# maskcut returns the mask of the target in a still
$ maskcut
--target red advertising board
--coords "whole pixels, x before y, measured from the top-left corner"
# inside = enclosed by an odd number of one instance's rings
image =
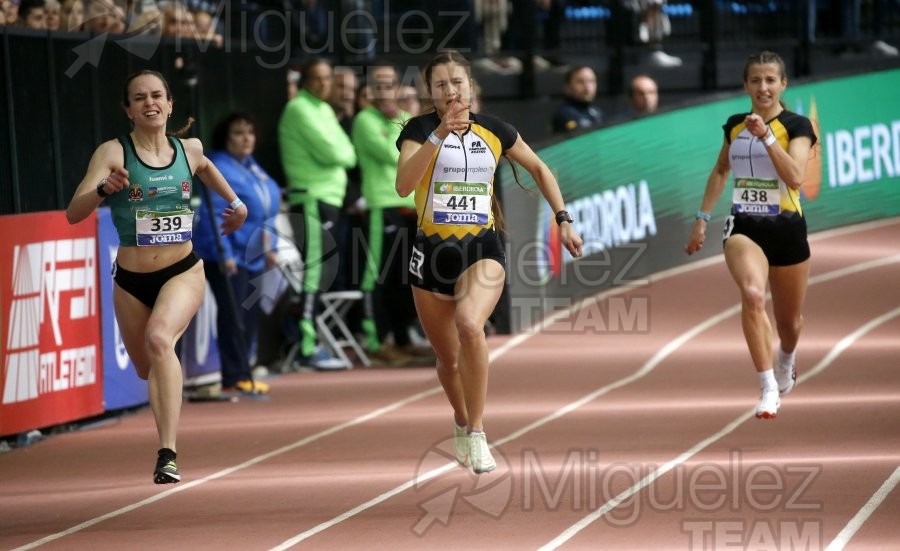
[[[97,263],[96,214],[76,225],[69,225],[63,212],[46,212],[0,217],[0,359],[0,435],[8,435],[62,423],[102,413],[103,407],[101,331]]]

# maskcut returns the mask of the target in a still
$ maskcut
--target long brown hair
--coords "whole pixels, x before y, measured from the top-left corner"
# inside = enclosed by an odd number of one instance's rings
[[[131,84],[137,78],[143,76],[151,76],[155,77],[161,81],[166,92],[166,100],[173,100],[173,98],[170,87],[165,77],[160,72],[152,70],[146,69],[131,74],[125,81],[123,89],[123,99],[122,103],[124,107],[130,107],[129,89]],[[181,138],[186,137],[189,130],[195,121],[195,118],[189,116],[185,124],[177,130],[172,132],[167,132],[167,135]]]

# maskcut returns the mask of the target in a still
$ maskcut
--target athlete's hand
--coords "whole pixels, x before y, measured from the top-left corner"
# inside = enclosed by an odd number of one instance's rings
[[[230,206],[225,208],[221,216],[224,220],[221,226],[222,230],[221,235],[227,235],[239,229],[247,218],[248,212],[247,208],[245,204],[241,204],[235,209],[231,209]]]
[[[109,195],[116,193],[129,186],[129,172],[124,168],[120,167],[113,171],[106,179],[106,183],[104,186],[104,191]]]
[[[574,258],[580,258],[583,254],[583,243],[582,239],[574,229],[571,223],[565,223],[560,226],[560,239],[563,245],[570,253]]]
[[[469,106],[463,104],[458,98],[449,104],[449,107],[441,119],[440,125],[435,129],[435,133],[439,138],[444,139],[451,133],[458,132],[464,132],[470,127],[470,121],[468,117],[468,112]]]
[[[690,238],[685,247],[685,252],[689,255],[699,251],[703,247],[705,240],[707,223],[705,220],[698,218],[695,222]]]
[[[760,139],[765,137],[769,130],[763,119],[757,114],[750,114],[745,117],[745,125],[747,129],[751,134]]]

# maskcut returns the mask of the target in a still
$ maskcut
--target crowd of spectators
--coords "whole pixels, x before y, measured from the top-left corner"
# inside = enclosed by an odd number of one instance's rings
[[[185,2],[177,0],[147,0],[132,2],[116,0],[3,0],[0,12],[0,25],[8,25],[31,29],[65,32],[87,32],[94,33],[159,35],[194,39],[221,47],[225,40],[217,22],[215,6],[204,2]]]

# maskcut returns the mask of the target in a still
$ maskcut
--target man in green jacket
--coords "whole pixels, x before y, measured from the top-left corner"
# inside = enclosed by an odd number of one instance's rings
[[[359,158],[362,180],[362,193],[369,213],[368,256],[361,286],[365,299],[365,317],[362,324],[366,339],[366,347],[374,360],[389,363],[426,363],[430,360],[422,355],[422,349],[411,345],[408,330],[415,320],[415,309],[410,288],[406,277],[412,240],[416,230],[416,209],[413,195],[403,198],[394,190],[399,152],[395,144],[404,124],[412,116],[399,108],[397,100],[398,84],[395,69],[381,66],[368,84],[372,91],[372,104],[359,112],[354,120],[351,137]],[[388,334],[393,336],[394,346],[384,344]]]
[[[327,101],[330,94],[333,68],[325,59],[313,58],[301,66],[300,92],[286,104],[279,122],[279,141],[283,166],[287,181],[287,201],[290,208],[292,230],[304,264],[302,311],[300,323],[300,363],[320,369],[344,367],[340,362],[326,356],[318,347],[315,320],[318,293],[327,291],[336,276],[340,259],[335,234],[347,185],[347,169],[356,165],[357,160],[353,146],[338,122],[337,116]]]

